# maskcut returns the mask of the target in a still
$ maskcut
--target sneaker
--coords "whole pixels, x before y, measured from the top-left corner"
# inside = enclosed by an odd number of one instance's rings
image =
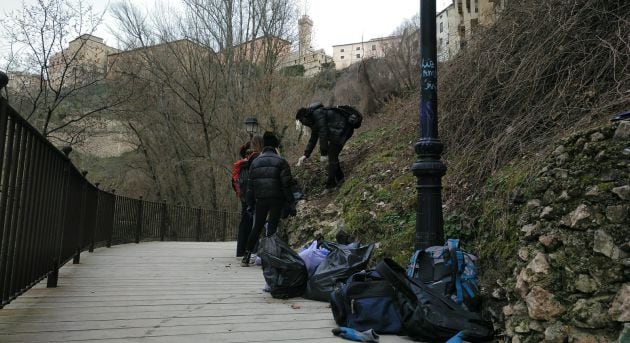
[[[251,253],[247,252],[246,252],[243,257],[241,261],[241,266],[244,267],[248,267],[250,263],[250,261]]]

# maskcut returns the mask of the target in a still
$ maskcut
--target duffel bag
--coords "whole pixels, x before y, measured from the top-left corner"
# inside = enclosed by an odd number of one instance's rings
[[[359,331],[363,331],[371,329],[380,334],[398,334],[401,330],[401,323],[396,302],[395,290],[389,282],[385,280],[374,270],[362,271],[351,275],[345,283],[339,283],[330,296],[331,309],[336,323],[341,327],[349,327]]]

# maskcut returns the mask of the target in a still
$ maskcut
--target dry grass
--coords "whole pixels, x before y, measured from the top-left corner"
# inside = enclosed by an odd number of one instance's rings
[[[536,152],[545,150],[559,136],[600,123],[619,111],[630,108],[630,2],[619,0],[555,0],[545,1],[525,0],[512,2],[495,26],[479,33],[466,49],[442,67],[440,78],[440,133],[447,146],[446,159],[449,163],[449,185],[455,190],[446,196],[455,203],[462,203],[465,197],[477,192],[488,177],[507,163],[519,158],[529,158]]]

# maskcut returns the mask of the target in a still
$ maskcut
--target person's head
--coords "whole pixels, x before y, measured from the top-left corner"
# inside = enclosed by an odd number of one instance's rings
[[[278,139],[274,133],[269,131],[266,131],[263,136],[264,144],[265,147],[269,147],[278,148],[280,144],[278,143],[280,143]]]
[[[265,146],[264,142],[263,137],[259,135],[256,135],[252,137],[250,147],[253,152],[261,152],[264,146]]]
[[[300,121],[303,124],[309,126],[310,124],[310,120],[309,114],[310,116],[310,110],[307,108],[301,108],[297,111],[296,116],[296,120]]]
[[[249,153],[250,151],[250,147],[251,143],[249,142],[247,142],[241,146],[239,152],[239,154],[241,158],[245,158]]]

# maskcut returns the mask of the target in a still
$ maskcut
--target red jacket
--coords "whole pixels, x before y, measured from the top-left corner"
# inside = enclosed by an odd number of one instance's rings
[[[257,152],[252,152],[248,157],[238,160],[237,161],[233,163],[232,177],[231,178],[232,186],[235,191],[237,196],[240,196],[240,190],[238,184],[238,176],[240,172],[242,164],[247,161],[255,159],[261,153]]]
[[[237,161],[233,163],[232,177],[231,178],[232,186],[235,191],[237,196],[240,196],[240,192],[238,184],[238,176],[240,172],[242,163],[248,161],[248,160],[249,159],[246,158],[238,160]]]

